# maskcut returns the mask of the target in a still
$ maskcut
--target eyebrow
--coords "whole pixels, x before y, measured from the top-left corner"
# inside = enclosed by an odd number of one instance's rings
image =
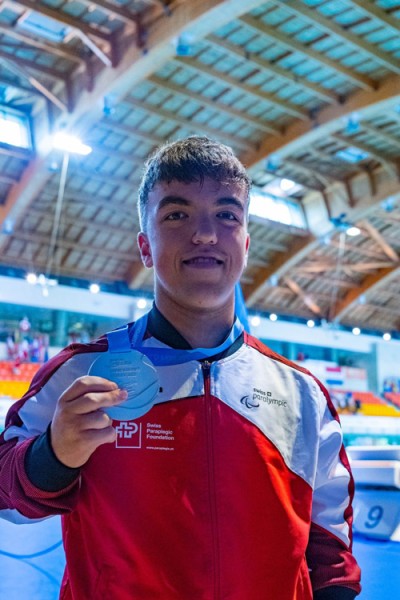
[[[163,197],[160,201],[158,206],[158,210],[160,210],[167,206],[171,205],[190,206],[191,202],[185,198],[180,196],[168,195]],[[234,197],[229,196],[225,197],[218,198],[216,202],[217,206],[233,206],[244,212],[245,210],[244,206],[238,199]]]

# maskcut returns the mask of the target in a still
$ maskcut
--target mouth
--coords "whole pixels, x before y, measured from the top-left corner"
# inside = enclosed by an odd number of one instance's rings
[[[213,267],[223,265],[223,261],[215,257],[211,256],[197,256],[189,259],[183,260],[183,264],[190,266],[199,267]]]

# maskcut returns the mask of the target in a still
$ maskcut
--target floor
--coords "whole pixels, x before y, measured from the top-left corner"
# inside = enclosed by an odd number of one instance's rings
[[[0,520],[0,599],[15,600],[57,600],[64,564],[64,555],[61,543],[60,523],[58,518],[53,518],[30,525],[16,525]],[[363,572],[363,591],[359,598],[361,600],[387,600],[396,597],[400,588],[400,542],[385,542],[356,537],[354,544],[354,551]]]

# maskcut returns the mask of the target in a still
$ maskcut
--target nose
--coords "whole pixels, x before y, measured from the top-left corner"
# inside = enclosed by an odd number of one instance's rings
[[[193,244],[206,244],[215,245],[217,242],[217,234],[215,226],[211,218],[207,217],[202,217],[197,220],[194,233],[192,238]]]

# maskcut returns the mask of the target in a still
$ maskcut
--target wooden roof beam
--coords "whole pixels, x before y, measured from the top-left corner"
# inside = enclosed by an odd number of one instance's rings
[[[274,259],[267,268],[260,269],[254,277],[252,284],[243,286],[243,290],[247,305],[250,307],[255,304],[265,291],[269,284],[270,277],[274,275],[279,278],[283,272],[285,272],[294,264],[306,256],[311,244],[315,239],[312,235],[297,238],[290,243],[290,248],[285,252],[277,253]]]
[[[389,259],[396,263],[399,261],[399,257],[396,251],[387,242],[377,229],[370,223],[366,220],[364,220],[359,223],[359,225],[378,245]]]
[[[175,47],[172,41],[183,31],[193,35],[198,39],[205,37],[214,30],[245,13],[263,4],[264,0],[193,0],[178,4],[169,18],[152,21],[152,9],[146,14],[149,24],[147,30],[146,53],[135,45],[130,45],[116,68],[112,69],[103,69],[99,74],[92,89],[83,89],[72,113],[63,115],[54,122],[54,131],[62,124],[67,132],[81,120],[80,135],[83,136],[99,119],[103,111],[103,105],[101,101],[108,92],[112,91],[115,101],[120,100],[136,85],[155,72],[171,58],[175,55]],[[17,220],[19,216],[43,187],[50,176],[47,166],[47,158],[51,152],[50,148],[42,148],[40,157],[29,165],[18,184],[12,186],[4,205],[0,207],[0,223],[7,217]],[[0,254],[7,237],[0,233]],[[31,0],[29,8],[36,9],[36,3]],[[155,8],[156,13],[159,14],[159,8]]]
[[[0,50],[0,58],[3,59],[5,63],[11,63],[16,65],[16,66],[28,68],[33,71],[37,72],[39,75],[43,74],[49,77],[54,80],[61,81],[65,81],[66,77],[65,73],[63,73],[53,68],[41,65],[35,62],[28,59],[22,58],[16,55]]]
[[[302,300],[305,305],[317,316],[320,317],[321,315],[321,309],[318,304],[314,302],[311,295],[307,293],[291,278],[285,276],[284,281],[291,291]]]
[[[132,252],[121,252],[113,248],[108,249],[103,246],[97,246],[82,244],[78,242],[68,240],[58,237],[56,245],[57,248],[69,249],[83,252],[87,254],[91,252],[96,256],[103,256],[128,261],[128,262],[132,260]],[[48,247],[49,243],[49,235],[41,235],[19,230],[14,232],[12,240],[22,240],[27,242],[31,242]],[[6,250],[3,254],[7,254]]]
[[[298,120],[287,126],[284,133],[280,137],[266,139],[255,154],[242,157],[246,165],[263,164],[268,156],[273,153],[278,153],[281,158],[313,145],[317,141],[324,137],[335,134],[343,128],[343,119],[357,111],[363,119],[367,119],[378,111],[383,112],[392,110],[395,115],[395,108],[400,100],[400,76],[392,75],[379,83],[377,89],[370,91],[361,90],[354,93],[345,100],[342,105],[332,105],[322,109],[314,119],[310,119],[306,122]],[[347,144],[351,143],[349,138],[345,138]]]
[[[377,251],[373,251],[360,245],[352,244],[346,244],[345,251],[350,252],[371,258],[377,260],[382,259],[382,254],[378,253]],[[336,240],[331,239],[328,245],[332,247],[337,249],[341,249],[341,243]]]
[[[67,215],[64,209],[62,217],[62,223],[68,225],[80,227],[81,226],[85,228],[85,230],[103,232],[108,233],[114,236],[120,234],[119,237],[125,234],[131,236],[132,234],[132,225],[125,220],[124,222],[127,227],[122,226],[120,227],[112,226],[106,223],[102,223],[98,222],[94,219],[83,219],[81,216],[77,217]],[[51,224],[53,220],[53,215],[48,211],[30,208],[27,214],[27,218],[32,217],[40,219],[43,221],[49,221]]]
[[[85,61],[76,50],[69,48],[66,51],[61,45],[57,46],[49,42],[44,42],[40,40],[21,33],[13,27],[0,25],[0,33],[4,34],[17,40],[21,41],[30,46],[44,51],[55,56],[74,62],[80,65],[84,65]],[[19,44],[19,49],[22,49]]]
[[[29,263],[26,258],[2,256],[2,264],[12,267],[19,267],[23,269],[31,269],[37,272],[46,271],[46,259],[35,259]],[[70,268],[57,265],[57,272],[49,274],[56,277],[63,276],[76,278],[79,277],[86,280],[92,278],[97,281],[99,277],[99,269],[91,270],[90,268],[80,269],[76,267]],[[101,274],[101,279],[104,283],[108,282],[112,283],[121,278],[120,277],[111,275],[103,270]]]
[[[384,130],[374,126],[366,121],[362,121],[360,124],[362,129],[383,139],[389,143],[395,146],[400,147],[400,139],[394,135]]]
[[[207,36],[207,41],[225,50],[236,57],[240,57],[247,62],[252,62],[263,70],[268,72],[297,87],[315,96],[319,99],[330,104],[334,104],[340,101],[338,95],[334,92],[310,81],[305,78],[300,78],[290,71],[264,59],[260,58],[256,53],[247,51],[240,47],[214,34]]]
[[[245,83],[221,72],[204,64],[200,61],[189,57],[175,57],[172,61],[184,67],[207,75],[213,79],[225,82],[231,88],[236,88],[260,100],[266,101],[283,112],[302,120],[308,120],[308,112],[292,103],[279,99],[279,97],[264,91],[254,86]]]
[[[395,32],[400,33],[400,24],[398,19],[391,17],[389,13],[370,0],[350,0],[350,3],[355,6],[363,12],[369,16],[392,28]]]
[[[367,54],[369,58],[374,60],[387,69],[399,75],[400,73],[400,62],[394,57],[380,49],[378,45],[371,44],[361,37],[354,34],[338,25],[335,21],[324,16],[319,12],[317,7],[309,8],[296,0],[276,0],[277,3],[297,16],[303,17],[315,27],[319,27],[328,35],[335,38],[340,42],[344,41],[357,52],[361,50]]]
[[[301,170],[317,179],[322,184],[322,188],[324,188],[331,184],[334,181],[340,181],[340,179],[329,174],[324,173],[319,169],[313,165],[307,165],[302,161],[297,159],[291,158],[284,158],[284,164],[290,165]]]
[[[140,20],[140,16],[131,13],[120,6],[114,2],[112,3],[108,2],[104,0],[81,0],[89,6],[95,5],[101,9],[109,15],[113,17],[118,17],[122,21],[130,25],[138,26]]]
[[[229,134],[221,130],[210,127],[206,124],[193,122],[188,118],[181,117],[171,111],[164,110],[159,106],[154,106],[128,97],[124,100],[128,104],[139,109],[155,114],[163,118],[169,122],[174,122],[179,126],[196,131],[200,129],[203,133],[208,134],[234,147],[247,150],[253,147],[253,145],[243,138]]]
[[[92,35],[92,36],[108,43],[111,45],[111,35],[106,33],[103,31],[71,16],[59,9],[54,9],[42,3],[39,3],[33,0],[15,0],[14,3],[53,19],[58,22],[65,24],[88,35]]]
[[[332,307],[331,316],[332,320],[341,321],[355,306],[358,303],[361,296],[373,290],[375,292],[380,286],[385,285],[389,282],[391,278],[398,275],[400,270],[397,265],[391,265],[378,270],[377,272],[367,276],[356,289],[350,290],[341,301],[337,302],[336,306]]]
[[[339,73],[348,80],[352,81],[352,83],[365,90],[372,90],[376,87],[376,83],[369,77],[359,73],[337,62],[325,55],[312,49],[286,34],[280,31],[275,27],[268,25],[261,21],[249,15],[245,15],[240,18],[240,22],[246,25],[259,33],[263,34],[285,46],[290,53],[296,52],[325,66],[331,69],[333,73]]]
[[[188,98],[197,102],[202,106],[206,106],[218,112],[222,112],[232,116],[232,118],[237,119],[250,126],[258,129],[266,133],[273,133],[275,136],[281,134],[274,127],[269,125],[264,121],[240,111],[228,105],[222,107],[213,99],[187,89],[184,89],[180,86],[166,79],[163,79],[155,75],[151,75],[147,80],[159,87],[186,98]]]
[[[397,177],[399,177],[399,165],[395,163],[392,157],[375,149],[370,145],[360,141],[359,139],[351,137],[347,137],[337,132],[329,136],[339,141],[347,146],[351,146],[359,149],[373,157],[384,165]]]

